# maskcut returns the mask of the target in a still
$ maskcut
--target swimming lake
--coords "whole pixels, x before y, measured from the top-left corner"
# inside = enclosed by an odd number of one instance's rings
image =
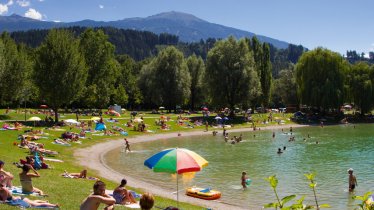
[[[333,209],[354,209],[359,202],[351,199],[352,195],[363,195],[366,191],[374,191],[374,124],[359,124],[354,126],[349,124],[335,126],[294,128],[292,134],[296,140],[289,142],[290,134],[288,129],[279,129],[251,132],[243,132],[243,141],[234,145],[225,142],[221,131],[215,136],[209,135],[196,137],[180,137],[130,145],[133,152],[127,153],[121,152],[121,147],[105,155],[104,160],[110,167],[122,173],[139,177],[143,180],[163,187],[171,192],[176,191],[176,177],[165,173],[155,173],[143,165],[145,159],[164,149],[177,147],[189,149],[199,154],[209,162],[208,166],[193,175],[180,176],[179,187],[186,188],[190,186],[209,187],[222,192],[222,197],[218,201],[240,206],[244,209],[261,209],[264,204],[277,201],[273,191],[265,178],[275,174],[279,180],[277,191],[280,197],[295,194],[297,199],[304,195],[306,196],[304,203],[314,205],[313,191],[309,188],[309,183],[304,174],[312,172],[316,174],[315,180],[317,184],[317,196],[320,204],[325,203],[330,204]],[[358,186],[354,194],[348,192],[348,168],[353,168],[358,182]],[[241,171],[246,171],[248,177],[253,181],[246,191],[241,188]],[[278,148],[286,147],[282,154],[277,154]],[[231,137],[240,134],[228,131]],[[271,136],[275,131],[275,139]]]

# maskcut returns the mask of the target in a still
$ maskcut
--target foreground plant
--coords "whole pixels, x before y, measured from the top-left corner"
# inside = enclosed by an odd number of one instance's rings
[[[366,193],[362,196],[354,196],[352,197],[353,199],[362,201],[361,204],[358,204],[360,210],[374,210],[374,205],[372,200],[370,203],[370,197],[372,194],[372,192],[368,192]]]
[[[314,179],[315,175],[316,174],[311,173],[309,174],[304,174],[306,178],[310,181],[309,187],[313,190],[314,197],[316,205],[316,209],[319,210],[321,208],[330,208],[330,205],[326,204],[322,204],[320,205],[319,206],[317,197],[316,192],[316,186],[317,184]]]
[[[281,199],[280,200],[276,189],[278,184],[278,180],[275,175],[271,176],[265,179],[268,181],[274,192],[277,200],[277,202],[271,203],[264,205],[264,208],[272,208],[284,210],[301,210],[316,209],[318,210],[322,208],[327,208],[331,207],[327,204],[323,204],[319,205],[318,202],[316,191],[316,186],[317,184],[314,179],[315,175],[311,173],[312,174],[305,174],[306,178],[310,181],[309,187],[313,190],[316,206],[303,204],[303,202],[305,198],[305,196],[303,196],[292,205],[290,206],[285,206],[286,203],[290,201],[296,197],[296,195],[290,195],[285,197]]]
[[[291,207],[285,207],[284,205],[288,202],[295,198],[297,196],[295,195],[291,195],[284,197],[281,199],[280,200],[276,189],[278,184],[278,180],[276,177],[276,175],[274,175],[267,178],[265,179],[268,181],[274,192],[277,200],[277,202],[271,203],[265,205],[264,208],[273,208],[277,209],[279,208],[283,210],[284,209],[291,209]]]

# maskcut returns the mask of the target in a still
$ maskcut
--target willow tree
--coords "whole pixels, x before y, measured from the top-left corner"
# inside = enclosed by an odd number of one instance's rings
[[[205,80],[209,89],[213,104],[220,106],[228,106],[233,109],[235,106],[248,105],[248,101],[262,93],[259,79],[256,71],[255,70],[255,65],[252,53],[251,53],[245,40],[236,41],[234,37],[230,37],[226,40],[218,41],[213,48],[209,51],[207,59],[206,75]]]
[[[347,72],[348,65],[340,54],[321,48],[317,48],[317,49],[304,53],[300,58],[296,66],[296,77],[297,89],[300,103],[306,105],[325,110],[330,108],[334,108],[338,109],[343,102],[344,92],[345,73]]]
[[[193,55],[187,58],[187,64],[190,76],[191,76],[191,84],[190,89],[191,93],[189,103],[190,101],[190,107],[193,111],[195,108],[196,103],[199,103],[203,102],[204,96],[205,96],[203,92],[203,79],[205,71],[205,66],[204,62],[201,57],[197,57],[194,53]]]
[[[36,84],[39,89],[41,98],[55,111],[55,121],[58,122],[58,109],[64,105],[68,105],[73,101],[78,98],[82,91],[87,77],[87,67],[86,67],[83,55],[80,53],[78,40],[73,37],[73,34],[65,30],[59,30],[53,29],[48,34],[45,40],[37,51],[37,58],[35,68],[35,76]]]
[[[273,95],[273,101],[275,97],[276,98],[280,98],[280,102],[281,102],[283,106],[285,106],[289,104],[298,104],[297,97],[295,73],[295,66],[291,63],[290,63],[288,68],[281,70],[279,74],[279,78],[274,80],[272,93]]]
[[[191,80],[186,63],[183,56],[182,52],[171,46],[166,48],[159,53],[149,64],[144,66],[141,73],[141,78],[150,82],[145,85],[139,85],[148,90],[143,90],[151,99],[152,103],[165,106],[169,111],[176,109],[176,105],[182,105],[186,103],[190,94],[190,88]]]
[[[350,95],[355,105],[360,108],[362,114],[367,113],[373,109],[374,105],[374,77],[373,79],[374,74],[373,69],[372,70],[366,62],[360,62],[353,65],[348,74],[349,95]]]

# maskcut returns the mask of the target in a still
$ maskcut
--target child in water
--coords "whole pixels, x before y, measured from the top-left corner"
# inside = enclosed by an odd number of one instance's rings
[[[247,180],[246,174],[248,174],[244,171],[242,172],[241,183],[243,187],[243,189],[246,189],[247,188],[246,183],[246,178]]]

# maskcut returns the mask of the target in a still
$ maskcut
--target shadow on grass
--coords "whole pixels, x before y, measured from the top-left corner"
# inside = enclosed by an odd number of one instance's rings
[[[12,118],[8,115],[0,115],[0,120],[9,120]]]

